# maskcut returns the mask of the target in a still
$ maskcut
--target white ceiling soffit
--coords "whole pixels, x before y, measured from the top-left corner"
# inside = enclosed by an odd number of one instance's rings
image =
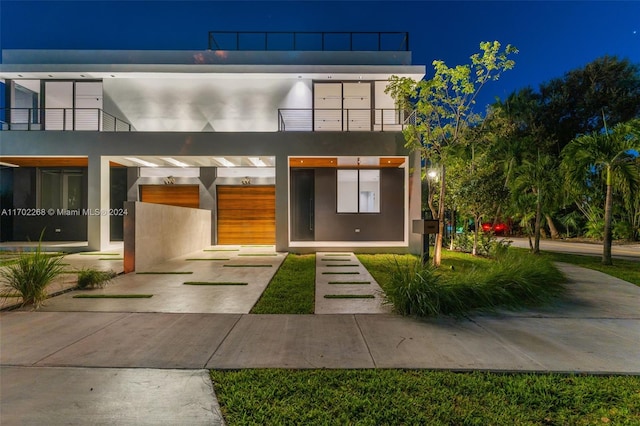
[[[215,167],[223,168],[224,167],[240,167],[267,168],[275,166],[275,157],[271,156],[228,156],[222,157],[200,156],[128,156],[124,157],[115,156],[108,157],[109,161],[128,167],[169,168],[179,169],[184,168]]]

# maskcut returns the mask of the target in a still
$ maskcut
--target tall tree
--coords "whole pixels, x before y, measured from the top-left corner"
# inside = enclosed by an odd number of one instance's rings
[[[597,185],[599,179],[604,183],[606,190],[604,210],[604,234],[602,263],[608,265],[612,264],[611,250],[612,234],[613,190],[632,194],[637,193],[640,187],[640,180],[636,158],[640,149],[640,118],[624,123],[619,123],[610,131],[605,127],[604,132],[593,132],[576,138],[565,147],[562,153],[563,167],[566,173],[567,179],[570,184],[584,186]]]
[[[435,72],[431,79],[418,81],[404,77],[391,76],[387,91],[396,101],[399,107],[405,109],[409,108],[415,110],[415,125],[408,126],[404,131],[407,147],[418,150],[429,163],[438,165],[440,169],[438,208],[439,231],[436,240],[433,262],[438,267],[441,261],[444,224],[446,185],[446,166],[448,150],[461,142],[469,128],[479,122],[481,118],[472,111],[477,95],[488,82],[497,80],[503,72],[512,68],[516,63],[508,57],[518,51],[509,44],[503,50],[499,42],[480,42],[480,52],[470,56],[471,63],[450,68],[442,61],[437,60],[433,62]]]
[[[569,71],[561,78],[554,79],[540,86],[541,120],[548,140],[554,143],[550,152],[558,155],[568,143],[579,135],[601,130],[606,122],[611,126],[640,116],[640,67],[626,59],[620,59],[614,56],[604,56],[589,63],[583,67]]]

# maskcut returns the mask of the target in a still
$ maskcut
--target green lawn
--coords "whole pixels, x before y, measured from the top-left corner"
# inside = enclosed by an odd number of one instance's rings
[[[344,425],[348,424],[369,425],[545,425],[640,424],[640,376],[586,376],[543,374],[498,374],[477,372],[469,373],[437,372],[421,370],[297,370],[262,369],[233,371],[210,371],[226,425],[266,424]]]
[[[289,254],[280,267],[259,300],[250,312],[254,314],[313,314],[315,303],[315,254],[302,255]]]
[[[551,252],[543,252],[542,255],[554,261],[569,263],[596,270],[640,286],[640,262],[636,261],[617,259],[613,259],[613,265],[603,265],[601,262],[601,257],[591,256],[586,256],[571,254]]]

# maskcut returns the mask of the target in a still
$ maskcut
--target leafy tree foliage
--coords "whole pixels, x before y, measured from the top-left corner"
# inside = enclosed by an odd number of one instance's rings
[[[631,63],[626,59],[619,59],[614,56],[605,56],[591,62],[585,66],[568,72],[561,78],[557,78],[541,85],[539,93],[540,101],[539,119],[547,139],[554,142],[553,149],[558,156],[564,147],[577,136],[603,130],[606,121],[610,126],[628,121],[640,115],[640,66]]]
[[[446,183],[446,166],[449,150],[462,142],[469,128],[479,122],[480,118],[473,110],[478,93],[488,82],[498,80],[502,72],[512,68],[516,64],[509,56],[518,51],[508,44],[504,49],[498,41],[480,43],[480,52],[472,55],[470,64],[449,67],[442,61],[437,60],[433,62],[435,72],[431,79],[418,81],[403,77],[392,76],[386,91],[395,99],[400,108],[413,110],[415,114],[415,125],[408,126],[404,132],[407,146],[418,150],[432,164],[437,164],[440,169],[439,179],[440,188],[437,219],[440,219],[440,228],[436,240],[434,256],[434,265],[440,265],[444,227]]]

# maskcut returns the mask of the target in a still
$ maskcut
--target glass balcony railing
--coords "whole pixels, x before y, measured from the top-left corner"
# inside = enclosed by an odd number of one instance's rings
[[[131,131],[131,124],[124,121],[100,109],[94,108],[1,108],[0,113],[0,130],[4,131],[13,130],[26,130],[30,131],[47,130],[74,131],[126,131]]]
[[[278,109],[278,131],[375,131],[379,132],[390,131],[401,131],[408,125],[415,124],[415,113],[397,109],[327,109],[311,108],[307,109],[293,108]]]

